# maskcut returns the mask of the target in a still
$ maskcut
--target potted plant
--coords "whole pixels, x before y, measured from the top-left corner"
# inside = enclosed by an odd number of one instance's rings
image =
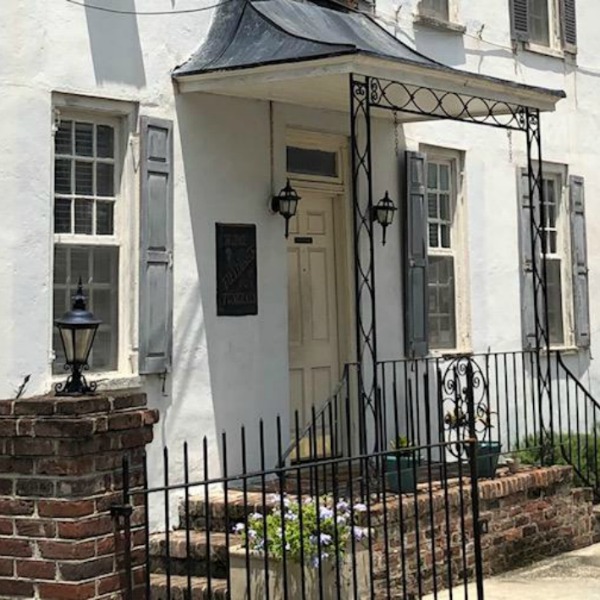
[[[501,442],[493,440],[477,440],[477,473],[479,478],[491,478],[495,477],[497,467],[502,447]],[[457,441],[460,441],[460,431],[464,432],[464,439],[468,438],[468,416],[459,408],[446,413],[444,420],[447,427],[456,431]],[[485,436],[493,429],[492,418],[493,413],[486,404],[477,408],[475,419],[475,425],[476,431],[480,432]],[[468,453],[469,447],[466,448]]]
[[[400,435],[397,439],[390,442],[390,447],[396,452],[385,455],[386,484],[386,488],[391,491],[401,493],[413,493],[416,489],[416,479],[415,474],[417,453],[408,439]]]
[[[232,548],[230,554],[231,598],[282,598],[285,585],[290,598],[306,597],[311,598],[321,597],[325,600],[360,598],[369,594],[370,581],[367,552],[361,541],[368,535],[368,530],[360,525],[360,516],[367,508],[361,504],[352,505],[343,500],[334,501],[330,498],[306,498],[300,504],[294,497],[275,497],[271,499],[275,506],[268,514],[253,513],[248,516],[246,523],[238,523],[234,530],[242,537],[242,544]],[[285,556],[285,571],[283,563]]]

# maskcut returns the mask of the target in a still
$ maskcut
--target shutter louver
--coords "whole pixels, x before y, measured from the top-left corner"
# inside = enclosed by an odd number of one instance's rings
[[[428,354],[427,266],[428,262],[427,221],[427,214],[425,180],[426,176],[426,154],[406,151],[405,174],[406,188],[405,217],[404,222],[406,229],[404,237],[406,241],[405,252],[405,336],[406,356],[411,357],[422,357]]]
[[[536,347],[535,299],[534,288],[534,258],[532,254],[531,219],[528,173],[519,170],[518,175],[519,215],[520,234],[519,239],[520,251],[521,295],[521,310],[523,346],[524,350],[530,350]]]
[[[512,37],[514,40],[522,42],[529,40],[529,0],[510,0],[511,23]]]
[[[139,314],[139,374],[165,373],[171,368],[172,342],[172,306],[173,300],[172,277],[173,225],[173,126],[172,121],[141,117],[141,185],[140,208],[140,281]]]
[[[570,53],[576,53],[577,41],[576,3],[576,0],[560,0],[561,33],[564,50]]]
[[[573,290],[574,303],[575,339],[578,348],[588,348],[590,344],[589,290],[587,249],[585,215],[584,178],[577,176],[569,176],[569,186],[571,221],[571,235]]]

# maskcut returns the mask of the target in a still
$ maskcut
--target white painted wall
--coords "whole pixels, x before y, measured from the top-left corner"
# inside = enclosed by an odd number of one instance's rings
[[[266,418],[266,464],[273,465],[276,447],[273,417],[281,412],[283,432],[287,431],[287,302],[285,244],[282,219],[267,212],[267,200],[284,182],[285,129],[293,127],[348,135],[348,115],[206,95],[177,95],[169,74],[203,42],[213,11],[156,17],[111,15],[62,1],[14,0],[0,5],[0,153],[2,252],[0,273],[0,397],[12,397],[26,374],[31,374],[28,395],[50,390],[52,217],[52,92],[61,92],[122,100],[139,105],[139,113],[175,120],[175,259],[174,370],[163,391],[156,377],[143,381],[152,405],[161,408],[161,419],[151,451],[154,481],[158,480],[161,447],[170,445],[176,474],[181,464],[180,444],[187,439],[195,457],[206,435],[211,450],[209,475],[219,471],[217,442],[224,428],[229,432],[231,470],[239,465],[239,427],[246,424],[255,467],[258,463],[257,418]],[[510,51],[509,20],[506,0],[459,0],[459,21],[468,27],[465,37],[412,26],[416,2],[380,0],[377,8],[392,31],[396,12],[398,36],[422,52],[451,66],[531,84],[564,89],[570,97],[560,103],[557,113],[543,117],[545,159],[569,165],[571,173],[586,176],[593,346],[600,340],[600,317],[592,302],[600,293],[600,230],[595,197],[600,181],[597,163],[600,122],[596,112],[600,66],[600,42],[593,31],[600,9],[590,1],[578,4],[579,40],[578,68],[558,58]],[[407,125],[399,132],[401,149],[430,144],[464,150],[469,209],[469,241],[473,350],[514,350],[521,346],[515,172],[525,161],[523,136],[470,125],[441,122]],[[215,223],[219,221],[256,223],[258,238],[259,313],[257,317],[215,318]],[[376,231],[379,357],[398,358],[403,349],[399,219],[382,248]],[[390,122],[375,122],[373,131],[376,198],[388,190],[397,198],[399,193],[393,131]],[[201,0],[98,0],[99,4],[125,10],[183,10],[202,5]],[[574,358],[593,390],[600,391],[600,372],[583,357]],[[273,123],[273,173],[271,168],[270,119]],[[201,475],[197,463],[193,475]]]

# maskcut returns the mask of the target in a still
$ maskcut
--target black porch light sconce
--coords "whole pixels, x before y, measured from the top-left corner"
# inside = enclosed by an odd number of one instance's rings
[[[271,199],[271,208],[273,212],[278,213],[285,219],[285,236],[287,239],[289,232],[289,220],[296,215],[298,202],[302,199],[291,185],[289,179],[288,179],[285,187],[276,195]]]
[[[96,390],[96,383],[88,383],[83,374],[84,370],[88,369],[88,360],[98,327],[102,323],[86,307],[81,278],[80,277],[74,298],[72,308],[54,322],[59,332],[66,359],[65,370],[71,369],[71,373],[65,382],[56,384],[55,391],[57,396],[77,396],[92,393]]]
[[[386,245],[386,230],[388,226],[392,224],[397,207],[396,207],[393,202],[389,197],[387,190],[384,197],[372,208],[372,218],[382,226],[383,232],[382,245]]]

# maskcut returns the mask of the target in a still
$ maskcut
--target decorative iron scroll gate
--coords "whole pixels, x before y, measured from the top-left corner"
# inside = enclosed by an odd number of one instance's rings
[[[373,435],[369,436],[366,423],[362,425],[359,434],[361,451],[367,451],[368,439],[373,436],[375,450],[381,449],[385,442],[379,398],[376,311],[374,236],[372,216],[373,203],[373,181],[371,123],[373,109],[426,116],[432,119],[459,121],[526,133],[527,147],[527,176],[529,196],[529,226],[525,243],[531,245],[531,275],[535,332],[531,345],[536,355],[537,398],[539,414],[543,415],[546,409],[552,415],[551,363],[540,359],[544,352],[550,351],[546,263],[543,258],[546,253],[546,239],[543,228],[546,218],[542,165],[542,146],[539,110],[525,106],[392,81],[380,78],[351,74],[349,79],[350,93],[352,184],[354,215],[355,287],[357,360],[361,367],[358,380],[361,418],[360,422],[365,423],[367,414],[371,414],[373,422]],[[550,454],[554,436],[552,416],[546,422],[540,422],[540,431],[545,439],[544,444]],[[541,462],[546,463],[552,456],[548,456]]]

